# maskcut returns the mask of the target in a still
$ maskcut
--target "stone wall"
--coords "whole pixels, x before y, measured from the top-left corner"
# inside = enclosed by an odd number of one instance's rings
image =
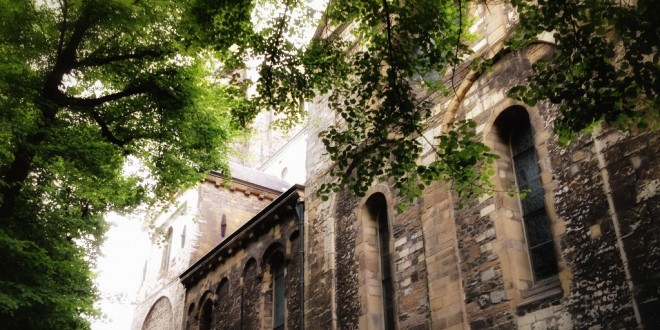
[[[149,257],[145,264],[144,277],[138,296],[139,301],[134,313],[132,329],[140,329],[147,320],[147,315],[158,299],[166,297],[172,307],[172,329],[181,329],[184,323],[185,288],[180,284],[179,277],[182,273],[274,200],[279,194],[269,189],[237,181],[227,182],[218,175],[210,174],[197,187],[186,192],[172,205],[162,212],[153,220],[145,220],[145,230],[152,231]],[[170,227],[172,231],[172,236],[167,270],[162,267],[165,245],[165,235]],[[226,221],[225,235],[221,236],[221,221],[224,214]]]
[[[495,59],[492,70],[481,74],[458,68],[456,85],[466,89],[465,97],[429,95],[436,103],[425,134],[432,137],[443,131],[453,120],[472,119],[476,121],[478,137],[502,157],[496,162],[495,191],[459,208],[447,184],[437,183],[427,188],[421,198],[404,213],[394,215],[390,218],[397,326],[401,329],[431,328],[436,329],[480,329],[657,328],[660,322],[655,311],[659,310],[660,238],[658,231],[659,192],[658,132],[621,131],[599,126],[592,134],[583,135],[567,146],[560,146],[551,126],[557,110],[546,102],[530,108],[505,96],[511,87],[524,83],[532,64],[551,54],[553,47],[545,41],[514,53],[504,49],[503,42],[515,21],[515,13],[505,5],[490,5],[474,10],[479,15],[472,30],[480,36],[472,47],[476,55]],[[374,261],[364,256],[374,247],[364,243],[375,228],[365,225],[362,215],[365,199],[375,192],[389,191],[388,206],[393,211],[397,202],[396,193],[387,182],[376,183],[363,199],[345,191],[332,194],[326,202],[315,196],[317,188],[326,180],[333,163],[323,156],[323,146],[315,136],[328,125],[342,123],[327,110],[326,99],[321,97],[310,108],[310,115],[319,120],[317,126],[310,129],[307,163],[308,246],[305,301],[307,324],[313,328],[368,329],[377,328],[378,309],[372,307],[380,289],[368,286]],[[495,122],[502,113],[513,109],[525,112],[530,122],[549,230],[555,254],[557,274],[537,281],[531,267],[519,197],[508,193],[516,183],[508,142],[502,139]],[[434,159],[435,155],[429,148],[419,161],[426,164]]]
[[[196,241],[195,252],[191,259],[190,265],[201,258],[224,239],[230,235],[276,198],[278,194],[262,189],[255,188],[239,182],[226,183],[222,177],[209,176],[199,187],[198,224],[200,237]],[[221,235],[221,228],[223,215],[226,221],[225,235]]]
[[[259,329],[272,327],[273,299],[273,280],[270,259],[275,253],[280,253],[284,256],[285,296],[285,321],[288,328],[294,329],[299,328],[300,320],[300,268],[299,259],[300,229],[295,212],[295,207],[299,190],[295,190],[278,199],[249,221],[225,241],[216,247],[207,255],[197,262],[182,275],[182,282],[186,288],[185,306],[187,311],[184,322],[188,329],[198,329],[203,318],[201,306],[210,298],[213,305],[213,329]]]

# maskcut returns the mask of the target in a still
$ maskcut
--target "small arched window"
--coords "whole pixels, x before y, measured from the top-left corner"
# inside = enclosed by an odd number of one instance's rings
[[[226,234],[226,230],[227,224],[226,216],[227,215],[223,214],[221,220],[220,231],[221,237],[223,237],[224,238]]]
[[[200,314],[200,325],[199,329],[202,330],[210,330],[212,329],[213,319],[213,303],[211,299],[207,299],[204,303],[201,309]]]
[[[170,253],[172,242],[173,229],[174,228],[170,227],[167,232],[165,243],[163,250],[161,264],[161,273],[163,273],[167,271],[169,267]]]

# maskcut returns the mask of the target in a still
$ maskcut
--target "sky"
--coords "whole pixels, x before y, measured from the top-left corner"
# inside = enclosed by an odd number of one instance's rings
[[[138,291],[142,275],[143,266],[149,250],[147,234],[141,230],[141,220],[137,217],[126,218],[115,213],[105,216],[111,226],[107,233],[97,264],[97,275],[96,282],[101,293],[101,300],[97,305],[105,315],[103,319],[95,320],[92,325],[92,330],[115,330],[130,329]]]

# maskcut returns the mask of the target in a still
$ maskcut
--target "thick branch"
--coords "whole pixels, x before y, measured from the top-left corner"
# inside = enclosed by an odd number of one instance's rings
[[[60,56],[62,52],[64,43],[64,39],[67,28],[68,20],[68,4],[67,0],[60,0],[60,6],[62,13],[62,22],[59,39],[57,52],[57,56]]]
[[[163,51],[158,51],[150,49],[146,49],[129,54],[123,54],[105,57],[97,58],[87,58],[83,60],[79,61],[74,64],[75,67],[96,67],[106,65],[115,62],[133,59],[138,59],[157,58],[167,54],[167,52]]]
[[[92,117],[101,129],[101,134],[105,139],[111,143],[121,147],[125,146],[129,141],[118,139],[112,132],[109,128],[107,123],[101,117],[96,111],[92,110],[91,109],[90,113]]]
[[[143,85],[139,85],[137,86],[128,88],[120,92],[115,93],[96,98],[84,98],[70,97],[60,94],[62,96],[55,101],[62,106],[78,107],[89,108],[93,108],[104,104],[110,102],[119,100],[123,98],[146,93],[149,89]]]
[[[391,139],[381,139],[375,143],[367,146],[363,149],[355,153],[357,157],[354,157],[349,165],[344,172],[346,177],[349,177],[355,169],[362,161],[367,155],[377,148],[383,145],[392,145],[397,143],[397,140]]]

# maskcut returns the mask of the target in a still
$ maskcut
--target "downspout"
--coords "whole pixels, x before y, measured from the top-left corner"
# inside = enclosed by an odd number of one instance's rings
[[[299,251],[300,281],[299,293],[300,297],[300,329],[305,329],[304,308],[305,304],[304,295],[305,273],[304,260],[305,254],[304,245],[305,241],[304,228],[304,201],[300,198],[297,203],[295,208],[298,222],[299,226],[299,232],[300,242]]]

